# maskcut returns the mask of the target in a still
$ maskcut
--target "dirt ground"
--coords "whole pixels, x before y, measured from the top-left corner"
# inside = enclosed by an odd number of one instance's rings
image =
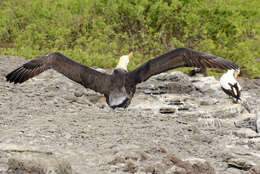
[[[241,173],[249,171],[253,167],[260,165],[260,134],[249,128],[237,128],[233,123],[248,118],[254,118],[260,109],[260,92],[259,81],[241,80],[245,90],[242,93],[253,109],[253,113],[249,113],[239,104],[235,104],[221,91],[217,80],[212,77],[186,77],[193,88],[191,92],[174,93],[174,87],[169,87],[169,92],[153,93],[154,88],[161,82],[154,78],[139,86],[130,106],[127,110],[121,109],[112,110],[104,103],[100,94],[84,88],[52,70],[45,72],[23,84],[16,85],[5,82],[6,74],[26,62],[23,58],[9,56],[0,56],[0,173],[5,173],[8,168],[8,160],[13,154],[3,150],[3,148],[37,149],[46,152],[50,152],[70,163],[73,173],[84,174],[89,173],[93,174],[124,173],[150,173],[144,169],[153,165],[155,169],[167,154],[173,154],[182,159],[195,158],[206,160],[219,173]],[[150,160],[140,160],[137,154],[146,154]],[[246,165],[239,165],[238,159],[245,161]],[[128,170],[130,164],[134,166],[134,170]],[[124,157],[123,161],[117,160],[119,156]],[[169,170],[159,170],[169,174]],[[173,85],[173,82],[167,84]]]

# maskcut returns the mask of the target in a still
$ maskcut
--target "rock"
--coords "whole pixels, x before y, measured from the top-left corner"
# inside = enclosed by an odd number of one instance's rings
[[[241,85],[243,90],[255,89],[259,88],[260,84],[260,79],[256,79],[250,80],[245,78],[241,78],[240,76],[239,81]]]
[[[167,174],[187,174],[186,170],[183,168],[177,166],[173,166],[173,167],[167,170],[166,173]]]
[[[255,138],[260,137],[260,135],[251,129],[245,128],[241,128],[241,129],[233,131],[233,134],[241,138]]]
[[[213,98],[214,99],[210,98],[207,100],[203,99],[205,100],[200,100],[200,105],[207,106],[216,104],[219,102],[217,100]]]
[[[253,152],[241,147],[236,147],[231,148],[227,148],[223,154],[224,161],[226,161],[229,166],[235,168],[242,170],[248,170],[255,167],[257,168],[260,167],[260,157],[257,151]]]
[[[63,159],[54,155],[52,152],[42,147],[30,146],[24,146],[12,144],[0,143],[0,167],[2,161],[4,165],[6,165],[5,169],[0,170],[0,174],[3,171],[7,171],[8,174],[64,174],[72,174],[72,169],[70,163]],[[3,162],[2,156],[3,157],[5,157]]]
[[[219,92],[221,92],[221,88],[219,82],[213,77],[194,77],[192,81],[192,85],[194,85],[195,89],[199,91],[204,94],[211,95],[218,95]]]
[[[196,174],[214,174],[216,173],[214,168],[212,167],[211,166],[206,160],[197,158],[189,158],[184,160],[180,160],[180,159],[174,156],[171,155],[167,157],[174,165],[182,168],[185,169],[186,173],[189,174],[189,173]]]
[[[241,170],[236,168],[231,168],[233,167],[229,168],[224,172],[220,172],[219,174],[243,174]]]
[[[183,73],[182,72],[172,71],[174,72],[166,73],[162,73],[152,77],[145,82],[137,86],[137,88],[144,92],[146,94],[163,94],[167,93],[172,94],[176,93],[177,94],[188,94],[194,91],[195,89],[191,82],[189,77]]]
[[[59,174],[72,174],[72,170],[70,164],[66,161],[58,158],[53,155],[42,154],[30,153],[21,153],[23,154],[16,155],[8,159],[8,174]]]
[[[166,93],[173,93],[184,94],[188,94],[192,92],[193,90],[194,92],[194,88],[191,82],[189,81],[185,81],[183,82],[171,82],[167,83],[165,87],[166,87]]]
[[[215,174],[215,171],[207,161],[202,159],[196,158],[190,158],[183,160],[176,156],[167,152],[164,148],[157,147],[146,150],[143,150],[139,148],[135,149],[126,149],[122,151],[114,153],[114,159],[108,163],[114,167],[112,168],[116,168],[125,172],[134,173],[155,173],[162,174],[160,173],[170,174],[174,173],[185,174]]]
[[[161,73],[152,77],[154,79],[161,81],[168,81],[181,82],[186,81],[186,82],[190,80],[189,76],[179,71],[170,71],[172,72],[162,73]]]
[[[180,106],[182,107],[178,107],[178,111],[186,111],[190,110],[190,107],[188,106]]]
[[[255,126],[256,124],[256,132],[259,133],[260,133],[260,113],[256,113]]]
[[[196,123],[200,126],[198,127],[206,128],[204,127],[208,128],[207,127],[212,129],[217,128],[221,128],[223,125],[223,121],[221,119],[215,118],[198,118],[198,122]]]
[[[253,168],[251,167],[255,164],[253,162],[253,165],[251,161],[246,161],[245,159],[241,158],[232,158],[228,161],[228,165],[231,167],[233,167],[244,170],[249,170],[247,169]]]
[[[212,143],[212,139],[205,135],[200,135],[197,134],[193,135],[192,139],[195,141],[202,142],[200,143],[205,143],[209,144]]]
[[[159,109],[159,112],[163,114],[167,114],[174,113],[176,112],[176,108],[172,107],[163,107]]]
[[[76,102],[78,98],[77,97],[73,95],[74,96],[70,95],[67,95],[63,97],[64,99],[70,102]]]
[[[146,153],[151,154],[166,154],[167,152],[167,150],[165,148],[161,147],[155,147],[151,148],[145,151]]]
[[[234,122],[235,126],[238,128],[248,128],[252,129],[252,130],[257,132],[257,115],[255,114],[248,114],[240,116],[242,117],[242,119],[238,119],[240,120]],[[246,118],[243,118],[244,117]]]
[[[260,174],[260,165],[252,167],[248,172],[244,173],[246,174]]]
[[[131,161],[127,161],[124,167],[123,171],[131,173],[136,173],[137,171],[137,166]]]
[[[250,113],[252,112],[252,110],[247,100],[243,98],[242,97],[240,102],[243,107]]]
[[[235,117],[240,113],[242,112],[243,108],[240,104],[221,104],[219,105],[207,106],[206,111],[201,110],[201,113],[206,116],[209,115],[210,117],[226,119],[224,118],[231,118]],[[202,113],[205,112],[205,114]]]
[[[111,173],[131,173],[146,174],[157,173],[164,174],[196,172],[194,163],[184,160],[193,157],[199,157],[211,162],[211,166],[220,174],[224,171],[228,174],[252,172],[256,170],[259,163],[260,138],[248,138],[252,136],[242,135],[236,136],[233,132],[238,131],[233,122],[239,120],[241,115],[245,115],[245,109],[239,104],[234,104],[220,88],[219,81],[212,77],[188,77],[184,74],[179,72],[166,72],[152,77],[145,82],[138,85],[131,104],[128,109],[116,110],[109,108],[100,94],[71,81],[58,72],[49,70],[22,84],[10,84],[5,81],[5,75],[29,60],[5,56],[0,56],[0,153],[0,174],[7,174],[8,164],[8,159],[12,159],[21,154],[32,154],[39,153],[50,157],[54,156],[50,152],[55,152],[55,158],[69,160],[75,174],[92,173],[96,174]],[[260,111],[260,84],[254,80],[249,80],[245,82],[248,87],[243,88],[242,95],[248,102],[253,111]],[[247,171],[233,167],[228,168],[228,159],[241,159],[245,161],[251,161],[253,166]],[[158,113],[159,109],[164,107],[176,109],[174,114],[167,114],[163,115]],[[185,166],[175,165],[168,157],[176,153],[177,163]],[[2,142],[24,146],[23,148],[11,147],[5,144]],[[162,95],[145,95],[144,91],[153,94],[166,93]],[[222,157],[220,153],[226,153],[229,157]],[[137,146],[125,149],[129,144]],[[231,153],[231,148],[240,147]],[[47,151],[42,151],[42,147],[46,147]],[[121,146],[115,151],[114,147]],[[33,150],[32,146],[39,148]],[[229,160],[233,162],[237,160]]]
[[[78,91],[74,92],[74,94],[76,97],[80,97],[84,95],[84,92],[82,91]]]
[[[169,105],[184,105],[184,102],[179,99],[174,99],[170,100],[166,100],[166,101],[168,104]]]

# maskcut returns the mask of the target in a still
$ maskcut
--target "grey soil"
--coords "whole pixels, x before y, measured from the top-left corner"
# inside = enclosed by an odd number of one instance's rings
[[[252,113],[248,113],[241,104],[234,104],[220,89],[218,80],[212,77],[189,77],[179,72],[162,73],[139,85],[131,104],[128,109],[110,109],[103,100],[102,95],[80,86],[54,71],[50,70],[22,84],[13,85],[5,81],[6,74],[26,62],[23,58],[8,56],[0,56],[0,173],[10,173],[13,160],[22,153],[36,153],[53,154],[57,158],[67,161],[70,165],[73,173],[83,174],[136,173],[170,173],[173,169],[163,163],[168,156],[173,154],[183,160],[196,158],[207,161],[218,173],[241,173],[257,171],[260,165],[260,135],[255,132],[254,125],[235,126],[234,121],[239,125],[245,119],[254,119],[260,110],[260,83],[259,79],[252,80],[240,79],[243,87],[242,96],[249,104],[252,109]]]

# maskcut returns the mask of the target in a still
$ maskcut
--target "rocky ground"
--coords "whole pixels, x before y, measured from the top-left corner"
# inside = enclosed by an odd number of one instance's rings
[[[253,80],[239,79],[243,87],[242,98],[248,102],[253,113],[249,113],[241,104],[234,104],[220,89],[219,81],[212,77],[189,77],[179,72],[168,72],[153,77],[144,83],[140,84],[129,108],[125,110],[121,109],[112,110],[104,102],[104,98],[99,94],[84,88],[52,70],[45,72],[23,84],[16,85],[7,83],[4,78],[6,74],[27,61],[18,57],[6,56],[0,56],[0,174],[54,173],[59,174],[120,174],[124,173],[153,174],[215,173],[222,174],[260,174],[260,135],[255,130],[254,119],[260,111],[260,79]]]

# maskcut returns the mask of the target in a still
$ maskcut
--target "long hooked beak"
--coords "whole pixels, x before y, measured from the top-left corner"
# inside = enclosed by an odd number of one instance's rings
[[[128,56],[130,60],[133,56],[133,52],[130,52]]]

